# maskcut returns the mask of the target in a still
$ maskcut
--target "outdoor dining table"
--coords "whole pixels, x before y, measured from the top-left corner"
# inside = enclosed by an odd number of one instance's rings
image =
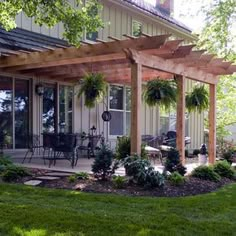
[[[71,163],[72,168],[73,168],[75,164],[76,148],[76,134],[68,133],[43,133],[43,143],[44,153],[48,148],[49,154],[46,158],[44,154],[44,158],[49,160],[49,168],[53,162],[54,166],[56,164],[56,160],[60,160],[65,159],[70,161]]]

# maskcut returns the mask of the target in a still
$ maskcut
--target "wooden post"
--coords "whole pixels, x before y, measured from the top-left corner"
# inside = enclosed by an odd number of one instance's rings
[[[142,65],[133,61],[131,65],[131,155],[136,154],[140,155],[141,153],[141,100],[142,80]]]
[[[216,153],[216,85],[214,84],[210,84],[209,87],[209,136],[208,159],[209,157],[208,161],[210,164],[214,164],[215,163]]]
[[[182,76],[177,76],[178,98],[177,96],[177,110],[176,127],[176,131],[177,135],[176,144],[177,150],[179,151],[180,155],[180,160],[182,164],[185,164],[185,78]]]

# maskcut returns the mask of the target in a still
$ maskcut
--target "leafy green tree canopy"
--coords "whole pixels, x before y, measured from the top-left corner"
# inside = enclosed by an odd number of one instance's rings
[[[211,53],[215,54],[223,59],[231,61],[236,63],[236,0],[213,0],[210,8],[206,10],[206,25],[202,31],[200,35],[199,46],[207,49]],[[235,74],[230,76],[222,76],[217,87],[217,133],[218,137],[223,137],[229,134],[227,126],[236,124],[236,78]]]
[[[99,15],[99,11],[101,7],[97,0],[92,0],[86,1],[86,4],[84,4],[84,0],[75,0],[76,6],[72,6],[68,0],[4,0],[0,2],[0,23],[6,30],[10,30],[16,27],[16,23],[15,20],[17,15],[22,12],[28,17],[34,17],[35,23],[41,26],[44,25],[48,27],[52,27],[59,23],[62,23],[65,31],[63,36],[69,43],[73,45],[78,46],[80,41],[83,37],[85,29],[87,33],[90,33],[98,30],[98,28],[103,27],[102,21]]]

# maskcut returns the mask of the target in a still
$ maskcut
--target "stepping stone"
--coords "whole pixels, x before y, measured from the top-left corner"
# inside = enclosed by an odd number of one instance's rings
[[[25,185],[33,186],[37,186],[41,184],[43,182],[39,180],[32,180],[24,182]]]
[[[36,179],[43,180],[56,180],[60,179],[60,177],[50,176],[38,176],[40,177],[36,177]]]
[[[72,175],[73,175],[73,173],[59,172],[51,172],[44,174],[47,176],[51,176],[56,177],[54,176],[59,177],[68,177]]]

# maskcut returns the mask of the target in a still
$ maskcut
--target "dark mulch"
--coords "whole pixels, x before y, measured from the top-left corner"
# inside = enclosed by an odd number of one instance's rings
[[[220,182],[215,182],[202,180],[195,178],[191,177],[187,177],[187,181],[183,185],[179,186],[172,186],[167,180],[164,186],[160,188],[148,189],[138,186],[133,183],[127,184],[124,189],[115,189],[111,181],[100,181],[96,179],[91,175],[88,180],[77,180],[74,182],[69,181],[68,177],[63,177],[57,180],[43,181],[40,186],[49,188],[66,189],[71,189],[79,191],[87,192],[102,193],[112,193],[121,195],[136,196],[141,196],[174,197],[195,195],[212,192],[225,185],[235,182],[226,178],[222,178]],[[49,171],[34,169],[30,171],[34,177],[41,175],[44,175]],[[33,179],[32,177],[26,177],[18,181],[22,183],[28,180]]]

